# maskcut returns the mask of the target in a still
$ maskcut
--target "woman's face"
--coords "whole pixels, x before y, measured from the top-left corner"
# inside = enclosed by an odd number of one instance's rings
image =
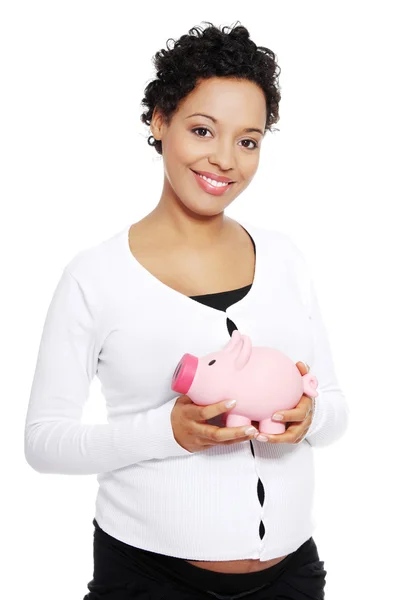
[[[192,213],[209,216],[221,213],[250,183],[256,172],[259,163],[261,143],[264,135],[266,119],[266,103],[263,91],[258,85],[247,80],[239,80],[214,77],[210,79],[201,80],[193,91],[182,101],[168,126],[163,122],[162,117],[156,108],[153,114],[151,130],[155,138],[162,141],[162,147],[165,177],[161,201],[182,203]],[[235,183],[229,185],[221,195],[214,195],[201,187],[193,171],[205,171],[228,178]],[[195,112],[212,117],[216,120],[203,116],[192,116]],[[244,131],[248,128],[261,130],[259,131]]]

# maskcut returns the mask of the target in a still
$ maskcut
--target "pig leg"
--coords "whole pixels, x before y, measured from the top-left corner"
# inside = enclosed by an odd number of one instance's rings
[[[226,420],[226,427],[239,427],[249,425],[251,425],[251,420],[248,418],[244,416],[236,414],[231,414],[231,413],[227,415]]]
[[[286,427],[284,423],[279,423],[271,420],[271,418],[266,418],[259,422],[259,428],[260,433],[268,434],[269,433],[274,434],[278,434],[285,433]]]

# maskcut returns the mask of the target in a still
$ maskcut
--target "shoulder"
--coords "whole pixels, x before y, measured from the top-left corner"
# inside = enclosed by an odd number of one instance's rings
[[[115,263],[123,241],[122,237],[125,231],[125,228],[113,234],[105,239],[90,245],[77,251],[64,266],[64,269],[79,282],[96,282],[96,280],[104,280],[107,276],[107,272],[115,269]]]
[[[305,257],[303,252],[298,244],[291,235],[281,230],[275,229],[253,224],[248,221],[241,221],[241,224],[247,229],[250,234],[254,233],[258,238],[260,240],[266,244],[266,249],[271,250],[271,248],[282,253],[290,258],[304,260]]]

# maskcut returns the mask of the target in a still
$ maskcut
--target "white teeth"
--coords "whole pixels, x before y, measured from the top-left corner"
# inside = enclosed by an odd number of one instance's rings
[[[218,182],[207,177],[203,175],[199,174],[198,174],[199,176],[207,181],[216,187],[221,187],[223,186],[225,187],[230,184],[228,183]]]

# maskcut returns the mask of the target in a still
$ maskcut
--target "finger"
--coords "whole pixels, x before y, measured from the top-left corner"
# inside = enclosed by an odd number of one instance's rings
[[[249,425],[238,427],[220,427],[208,424],[196,423],[195,435],[200,438],[212,441],[216,443],[220,443],[228,441],[248,438],[249,439],[253,438],[259,431],[255,428],[253,433],[249,435],[245,431],[249,426]]]
[[[300,361],[296,363],[296,365],[302,376],[308,373],[309,371],[309,366],[305,363],[301,361]]]
[[[196,425],[195,433],[197,437],[205,440],[214,442],[211,446],[220,443],[225,443],[231,440],[236,444],[238,439],[247,440],[254,438],[258,431],[257,427],[252,423],[255,431],[249,435],[244,431],[251,425],[237,427],[219,427],[205,422],[222,413],[229,413],[232,407],[228,408],[225,403],[230,400],[225,400],[221,402],[206,406],[200,406],[193,404],[187,408],[187,418],[195,421]],[[223,415],[223,419],[226,423],[226,415]]]
[[[298,425],[290,425],[287,429],[285,433],[281,434],[268,434],[268,442],[273,443],[288,443],[293,444],[298,443],[303,440],[309,428],[309,425],[305,426],[303,423]]]
[[[221,443],[224,445],[228,445],[241,443],[242,442],[251,440],[255,436],[247,436],[241,439],[229,440]]]
[[[235,405],[231,407],[226,407],[226,402],[229,402],[229,399],[226,400],[216,403],[205,406],[200,406],[193,403],[192,402],[192,406],[188,407],[188,417],[192,419],[200,422],[212,419],[214,417],[226,412],[227,414]]]
[[[274,421],[283,423],[288,422],[301,422],[305,420],[311,412],[313,403],[312,399],[307,396],[303,394],[299,402],[295,408],[288,410],[280,410],[273,414],[271,418]],[[282,419],[278,419],[276,415],[281,415],[284,417]]]
[[[204,449],[213,447],[216,445],[228,445],[237,444],[246,441],[248,441],[254,437],[255,436],[247,436],[245,437],[231,440],[227,440],[220,442],[209,443],[205,443],[203,446]],[[210,441],[209,439],[208,442]]]
[[[282,423],[297,422],[301,422],[305,420],[310,412],[308,408],[297,408],[293,409],[284,411],[280,411],[276,413],[271,417],[273,421]],[[282,415],[283,419],[279,419],[276,415]]]

